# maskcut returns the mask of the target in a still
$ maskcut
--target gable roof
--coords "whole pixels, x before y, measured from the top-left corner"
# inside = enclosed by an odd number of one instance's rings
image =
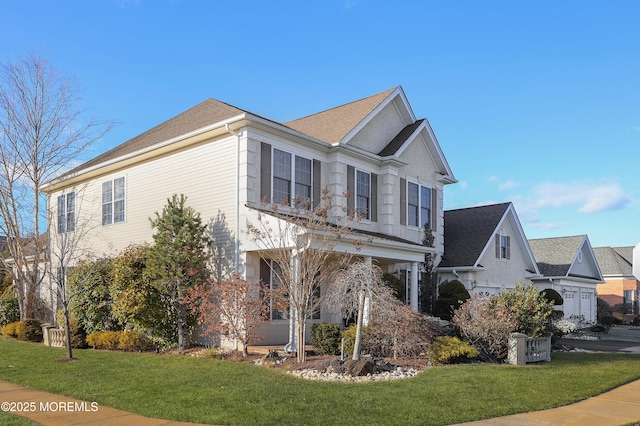
[[[246,112],[228,104],[210,98],[199,104],[168,120],[137,136],[86,162],[66,174],[72,174],[84,169],[151,147],[156,144],[163,142],[214,123],[222,121]]]
[[[571,276],[601,280],[602,278],[598,263],[594,255],[586,235],[573,236],[537,239],[528,240],[537,262],[540,272],[546,277],[567,277]],[[593,263],[594,271],[599,276],[586,276],[573,273],[574,266],[579,253],[586,246],[591,254],[591,258],[586,261]]]
[[[396,136],[390,143],[377,154],[383,157],[394,155],[416,131],[421,125],[425,120],[421,119],[412,124],[408,125],[402,130]]]
[[[339,143],[371,113],[379,106],[395,91],[399,89],[399,86],[389,90],[352,102],[320,112],[295,120],[283,123],[286,126],[320,140],[334,144]]]
[[[498,225],[502,220],[511,203],[498,204],[444,211],[444,228],[445,251],[439,267],[447,267],[476,266],[489,241],[491,241]]]
[[[518,246],[523,254],[525,263],[531,273],[538,274],[537,266],[512,203],[511,202],[489,205],[445,211],[444,216],[445,228],[444,232],[445,252],[439,268],[468,268],[483,267],[479,263],[483,255],[488,249],[489,245],[493,243],[495,234],[499,231],[499,227],[505,222],[509,223],[514,231],[514,246]]]
[[[632,265],[633,257],[633,246],[627,247],[598,247],[593,249],[595,255],[603,275],[610,275],[629,276],[633,275]]]

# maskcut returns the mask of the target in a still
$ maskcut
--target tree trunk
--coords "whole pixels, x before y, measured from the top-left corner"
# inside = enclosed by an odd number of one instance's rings
[[[178,325],[178,347],[179,351],[184,351],[187,346],[188,335],[187,337],[187,329],[186,312],[185,307],[180,301],[176,301],[175,307],[176,306]]]
[[[301,313],[297,308],[295,311],[295,323],[297,342],[297,362],[303,362],[306,360],[305,341],[305,337],[306,323],[305,319]]]
[[[359,295],[358,308],[358,312],[356,326],[356,333],[355,337],[353,353],[352,358],[355,362],[360,360],[361,343],[362,329],[364,310],[365,296],[362,290]]]
[[[71,341],[70,318],[68,307],[68,304],[64,304],[63,306],[65,321],[65,333],[67,352],[67,357],[69,360],[73,359],[73,355]]]

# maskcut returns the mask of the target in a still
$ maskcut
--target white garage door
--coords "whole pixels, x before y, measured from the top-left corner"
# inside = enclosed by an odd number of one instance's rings
[[[584,317],[588,321],[594,321],[593,315],[592,306],[592,293],[581,293],[581,301],[580,312]]]
[[[564,301],[563,306],[564,314],[565,318],[569,318],[570,316],[578,314],[577,307],[577,292],[573,291],[567,291],[564,295]]]

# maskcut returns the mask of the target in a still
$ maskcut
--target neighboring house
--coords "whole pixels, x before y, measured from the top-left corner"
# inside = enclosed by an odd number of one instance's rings
[[[614,308],[614,313],[618,315],[625,315],[625,320],[631,320],[640,313],[639,309],[640,289],[640,244],[634,247],[600,247],[594,248],[595,255],[602,272],[605,283],[598,287],[598,296]]]
[[[427,120],[417,119],[401,86],[370,97],[286,123],[279,123],[213,99],[208,100],[91,160],[42,188],[48,196],[53,236],[76,232],[75,223],[82,222],[89,248],[97,255],[113,255],[132,243],[151,242],[153,233],[148,219],[161,210],[171,195],[182,193],[188,197],[187,204],[199,212],[203,219],[224,217],[227,234],[216,237],[226,239],[235,249],[233,261],[237,272],[250,282],[269,281],[270,275],[246,231],[247,220],[251,220],[261,199],[280,201],[297,195],[317,201],[321,188],[327,187],[342,207],[358,209],[364,216],[355,226],[372,238],[356,255],[375,261],[387,272],[404,271],[410,290],[410,306],[417,310],[418,266],[428,252],[441,257],[444,251],[443,186],[457,182]],[[273,316],[260,330],[262,344],[287,343],[290,321]],[[435,236],[435,248],[421,245],[425,223],[432,228]],[[337,321],[336,317],[322,310],[317,321]]]
[[[564,298],[562,308],[565,318],[582,315],[586,321],[593,322],[597,321],[597,310],[596,306],[597,288],[603,281],[603,277],[587,235],[537,239],[528,240],[532,250],[542,277],[533,278],[534,285],[541,291],[548,289],[552,289],[558,292]]]
[[[540,276],[538,268],[512,203],[507,203],[489,205],[444,211],[445,230],[444,228],[445,247],[444,256],[438,267],[439,279],[442,282],[456,279],[463,283],[471,294],[478,293],[484,296],[496,294],[506,289],[514,288],[517,283],[527,284],[536,277]]]

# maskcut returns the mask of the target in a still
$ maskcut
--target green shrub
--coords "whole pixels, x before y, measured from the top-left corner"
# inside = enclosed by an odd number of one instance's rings
[[[120,336],[118,344],[118,349],[125,351],[143,351],[151,349],[153,346],[149,340],[139,333],[130,331],[126,331],[122,332],[118,332]]]
[[[640,316],[636,316],[633,321],[632,324],[632,325],[636,326],[640,326]]]
[[[619,316],[617,316],[613,318],[613,324],[616,325],[622,325],[624,322],[623,318]]]
[[[311,328],[312,339],[311,342],[316,354],[336,355],[340,354],[341,338],[340,325],[333,323],[322,323],[320,324],[313,324]]]
[[[470,298],[470,294],[461,282],[457,280],[453,280],[445,283],[439,288],[439,296],[436,302],[436,315],[445,320],[451,320],[454,311],[459,308],[462,304]]]
[[[355,343],[356,329],[356,324],[352,324],[351,326],[346,329],[342,332],[342,337],[344,340],[344,353],[348,356],[352,356],[354,348]],[[362,328],[362,337],[364,341],[364,336],[368,328],[364,326]]]
[[[17,328],[20,321],[16,321],[5,325],[2,329],[2,334],[6,336],[17,338]]]
[[[547,301],[551,302],[554,306],[563,305],[563,299],[561,295],[556,290],[550,289],[546,289],[541,292],[541,294]]]
[[[479,356],[478,350],[468,343],[463,341],[456,337],[446,336],[440,336],[433,341],[428,352],[428,359],[434,364],[449,364],[465,362],[475,359]]]
[[[102,331],[93,333],[87,336],[86,340],[89,345],[94,348],[101,349],[114,350],[135,351],[148,350],[153,347],[150,341],[140,334],[132,331]]]
[[[541,337],[548,334],[548,327],[549,319],[553,310],[552,304],[545,299],[532,284],[525,286],[519,282],[514,289],[505,291],[493,297],[494,304],[504,306],[513,314],[517,321],[517,326],[516,331],[533,338]]]
[[[613,309],[605,300],[601,298],[597,298],[597,321],[602,324],[609,325],[613,322]]]
[[[17,297],[9,297],[4,299],[0,299],[0,327],[4,327],[6,325],[10,323],[15,322],[20,320],[19,305]]]
[[[38,320],[34,319],[25,319],[27,320],[20,321],[17,326],[16,332],[18,340],[24,341],[37,342],[43,342],[43,334],[41,324]]]
[[[94,348],[101,349],[107,349],[112,350],[117,349],[119,342],[119,332],[113,331],[101,331],[92,333],[87,336],[86,341],[88,345]]]

